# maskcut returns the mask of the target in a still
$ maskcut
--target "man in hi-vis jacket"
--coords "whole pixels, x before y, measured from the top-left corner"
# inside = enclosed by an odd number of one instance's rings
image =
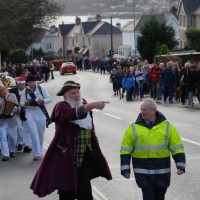
[[[121,157],[121,173],[126,179],[130,178],[130,161],[132,156],[133,169],[138,187],[140,187],[142,191],[143,195],[143,200],[164,200],[166,191],[170,184],[170,156],[171,154],[176,164],[177,170],[177,174],[180,175],[185,172],[185,157],[184,148],[180,137],[176,129],[173,124],[167,121],[163,114],[157,111],[157,107],[156,103],[153,99],[147,98],[142,101],[141,108],[140,106],[141,111],[137,119],[134,123],[130,124],[126,130],[122,141],[120,153]]]

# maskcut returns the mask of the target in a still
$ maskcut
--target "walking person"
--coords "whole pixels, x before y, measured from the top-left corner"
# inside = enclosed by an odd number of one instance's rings
[[[150,79],[151,89],[150,93],[152,99],[153,98],[154,100],[158,99],[156,100],[161,100],[162,96],[161,92],[159,91],[161,90],[160,86],[161,74],[162,70],[160,66],[157,64],[155,64],[149,69],[148,74]]]
[[[63,101],[58,102],[55,106],[51,115],[51,119],[55,124],[56,133],[34,178],[31,185],[34,194],[38,195],[39,197],[43,197],[51,193],[55,190],[58,190],[59,200],[72,200],[76,199],[81,200],[93,200],[92,191],[90,180],[97,177],[101,176],[109,180],[112,178],[107,162],[101,151],[94,127],[92,112],[93,109],[97,109],[102,110],[105,106],[106,101],[99,101],[88,103],[86,100],[81,98],[80,91],[80,84],[73,81],[67,81],[56,95],[63,96]]]
[[[142,99],[144,95],[143,88],[143,83],[144,79],[143,70],[141,64],[138,64],[138,65],[135,71],[135,77],[138,87],[137,86],[136,96],[140,96],[140,99]]]
[[[52,62],[50,62],[50,69],[51,79],[54,79],[54,73],[53,73],[55,69],[54,63]]]
[[[129,125],[125,132],[121,145],[120,156],[121,154],[121,174],[127,179],[129,179],[131,170],[130,163],[132,157],[133,169],[134,173],[136,182],[139,188],[141,188],[143,196],[143,200],[164,200],[166,191],[170,184],[170,160],[171,154],[176,164],[177,172],[178,176],[185,172],[185,157],[184,148],[179,134],[175,127],[172,123],[168,121],[162,113],[157,110],[157,106],[156,101],[150,98],[147,98],[142,101],[140,108],[140,113],[137,118],[136,121]]]
[[[23,149],[24,152],[27,153],[31,152],[33,150],[30,148],[31,144],[30,133],[28,125],[26,120],[25,113],[25,108],[20,108],[20,112],[16,115],[18,123],[17,128],[17,151],[21,151]],[[16,95],[19,105],[22,93],[25,88],[25,84],[26,82],[24,77],[17,77],[16,80],[16,87],[14,87],[9,90],[11,92],[9,93],[13,93]]]
[[[124,78],[122,80],[122,85],[123,87],[126,91],[126,100],[128,101],[132,101],[134,87],[135,85],[135,79],[133,75],[131,75],[130,71],[131,70],[127,68],[125,72]]]
[[[189,70],[184,73],[183,82],[184,85],[186,85],[188,93],[188,105],[192,106],[194,105],[193,96],[194,93],[197,85],[197,72],[195,70],[196,66],[193,64],[192,63],[189,67]]]
[[[168,97],[169,97],[169,103],[173,103],[172,98],[173,100],[173,93],[175,89],[176,85],[176,79],[174,70],[172,69],[173,63],[174,62],[168,62],[165,69],[163,70],[162,75],[161,73],[164,89],[164,102],[166,102]]]
[[[16,115],[18,112],[19,111],[18,106],[18,102],[15,94],[11,93],[9,93],[7,87],[3,85],[0,85],[0,111],[1,109],[0,116],[0,138],[1,152],[3,156],[2,159],[2,161],[8,161],[10,157],[15,157],[16,148],[17,142],[17,126],[18,124]],[[6,106],[6,101],[11,102],[8,104],[13,104],[12,106],[13,108],[11,112],[6,114],[6,116],[4,112],[2,112]]]
[[[27,122],[29,127],[32,145],[33,155],[35,161],[40,160],[42,155],[42,150],[44,139],[44,134],[46,125],[47,115],[44,105],[48,103],[51,103],[52,100],[48,92],[43,86],[39,85],[36,84],[36,81],[35,76],[29,75],[26,79],[27,87],[22,93],[21,97],[20,102],[21,107],[25,107],[26,115]]]

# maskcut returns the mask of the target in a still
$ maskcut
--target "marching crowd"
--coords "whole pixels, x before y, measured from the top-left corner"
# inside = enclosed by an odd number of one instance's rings
[[[49,122],[49,118],[48,113],[45,107],[45,104],[50,103],[52,100],[47,90],[42,86],[37,84],[37,80],[42,80],[43,82],[47,82],[49,78],[54,79],[54,75],[53,72],[55,68],[52,62],[49,63],[45,62],[41,64],[7,66],[9,67],[2,66],[0,76],[0,147],[2,156],[2,161],[8,161],[12,157],[16,157],[16,151],[22,151],[26,153],[33,152],[33,160],[41,160],[42,149],[44,138],[45,127]],[[155,100],[162,100],[171,104],[175,101],[192,106],[194,105],[193,95],[196,95],[199,102],[200,102],[200,67],[194,64],[187,62],[182,66],[178,63],[170,61],[165,64],[161,63],[150,64],[146,61],[137,63],[131,62],[128,60],[119,60],[111,62],[111,60],[102,59],[100,60],[91,60],[90,62],[92,70],[105,74],[105,71],[108,71],[110,75],[110,81],[113,86],[114,95],[119,96],[121,99],[125,97],[127,101],[131,101],[135,98],[142,98],[149,96]],[[11,85],[12,80],[9,78],[13,78],[16,83],[16,87],[9,88]],[[83,62],[77,59],[76,63],[78,66],[79,70],[81,70],[78,62]],[[11,106],[10,102],[14,103]]]
[[[184,105],[187,104],[193,107],[194,103],[193,97],[196,95],[200,103],[200,67],[194,64],[188,62],[183,65],[185,66],[179,66],[179,63],[174,62],[170,61],[165,64],[163,63],[158,63],[150,65],[147,62],[139,63],[137,65],[126,67],[117,66],[117,64],[112,68],[110,76],[110,81],[113,85],[114,95],[119,95],[121,100],[126,92],[126,100],[131,102],[134,98],[138,97],[142,99],[144,95],[148,95],[155,100],[162,100],[165,102],[173,103],[174,100],[180,102]]]
[[[15,67],[11,66],[6,68],[2,67],[0,75],[0,148],[2,156],[2,161],[8,161],[12,157],[16,157],[16,151],[22,151],[25,153],[33,152],[33,160],[37,161],[41,159],[45,128],[50,122],[48,113],[45,107],[45,104],[50,103],[52,100],[47,90],[41,85],[37,84],[36,80],[37,76],[30,70],[27,70],[23,65]],[[48,82],[44,74],[44,81]],[[55,77],[51,76],[52,80]],[[14,80],[15,84],[12,85]]]

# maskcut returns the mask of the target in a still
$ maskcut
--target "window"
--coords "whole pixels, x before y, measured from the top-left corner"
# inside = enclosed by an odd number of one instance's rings
[[[47,50],[51,50],[52,48],[52,44],[51,43],[47,43]]]

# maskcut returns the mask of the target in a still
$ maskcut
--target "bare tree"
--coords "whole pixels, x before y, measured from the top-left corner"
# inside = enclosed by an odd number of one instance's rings
[[[5,49],[22,48],[26,48],[43,34],[49,23],[57,17],[58,15],[62,14],[63,6],[53,0],[33,0],[35,1],[27,0],[0,0],[0,50]]]

